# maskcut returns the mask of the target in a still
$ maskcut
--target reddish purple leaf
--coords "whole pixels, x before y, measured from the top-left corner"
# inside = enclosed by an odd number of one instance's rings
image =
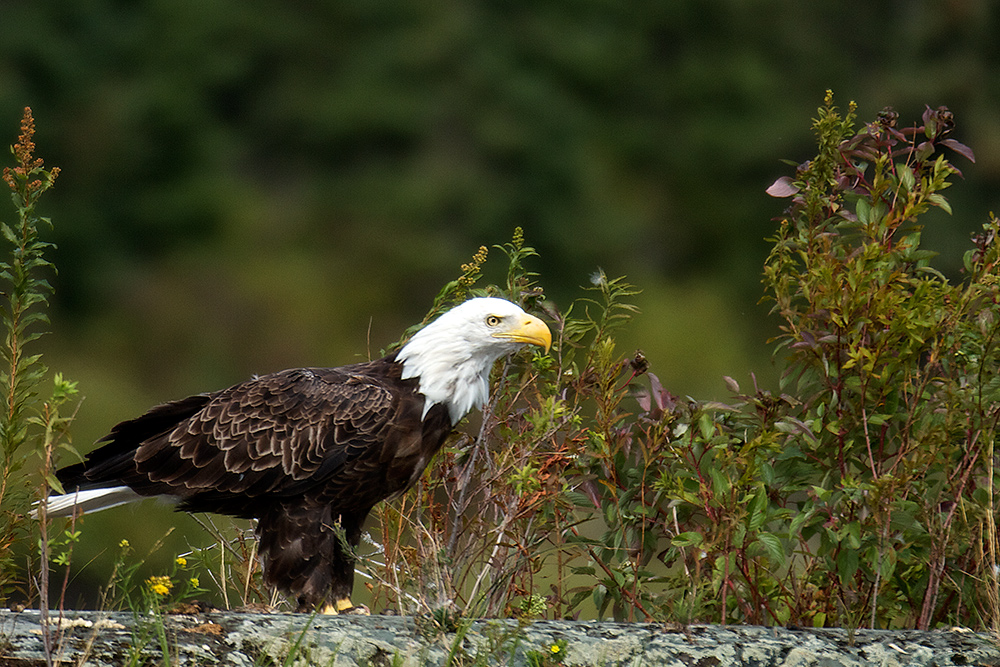
[[[975,164],[975,157],[971,148],[953,139],[948,138],[941,141],[940,143],[952,149],[968,159]]]
[[[656,375],[650,372],[649,374],[653,397],[655,401],[656,405],[659,409],[661,414],[665,406],[663,400],[663,388],[661,383]]]
[[[633,395],[644,412],[649,412],[652,404],[650,394],[644,390],[640,390]]]
[[[779,178],[770,186],[766,189],[766,193],[771,196],[777,198],[790,197],[798,193],[799,189],[794,183],[793,178],[786,176]]]

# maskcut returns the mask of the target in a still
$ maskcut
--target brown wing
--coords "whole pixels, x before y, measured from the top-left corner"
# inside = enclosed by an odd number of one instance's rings
[[[247,516],[256,515],[260,503],[307,494],[346,506],[370,506],[405,487],[427,460],[421,420],[422,398],[416,391],[416,381],[399,381],[397,366],[384,360],[333,369],[295,369],[258,377],[220,392],[190,398],[155,408],[140,418],[117,425],[105,440],[109,443],[89,456],[78,487],[127,484],[143,495],[169,494],[181,498],[183,510],[212,511]],[[442,424],[434,428],[434,450],[440,444],[448,425]]]
[[[256,378],[216,394],[201,410],[162,435],[145,441],[134,454],[138,472],[153,482],[177,489],[183,497],[207,488],[218,492],[254,496],[268,494],[280,496],[303,493],[304,488],[330,476],[382,443],[392,423],[398,396],[385,385],[371,377],[335,370],[294,369]]]

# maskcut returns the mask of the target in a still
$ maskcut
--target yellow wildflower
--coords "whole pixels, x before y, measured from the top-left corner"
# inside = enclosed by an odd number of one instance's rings
[[[195,588],[198,588],[200,585],[199,579],[196,577],[191,577],[189,581],[190,585]]]
[[[551,645],[550,649],[553,654],[558,654],[561,650],[560,646],[556,644],[552,644],[554,645]]]
[[[165,596],[169,594],[173,584],[168,576],[151,576],[146,582],[152,592],[160,596]]]
[[[187,566],[187,559],[182,556],[178,556],[175,561],[178,566],[182,567],[182,568]]]
[[[126,539],[122,539],[119,543],[119,547],[123,549],[125,549],[129,548],[130,544],[128,540]]]

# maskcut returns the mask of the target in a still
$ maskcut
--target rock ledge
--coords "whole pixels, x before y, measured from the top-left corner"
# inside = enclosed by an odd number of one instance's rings
[[[474,621],[447,633],[428,620],[393,616],[315,617],[298,614],[260,614],[225,612],[145,618],[128,613],[68,612],[58,623],[54,612],[51,633],[59,639],[53,658],[63,663],[98,667],[129,664],[214,665],[259,665],[278,664],[383,667],[414,667],[428,665],[525,665],[549,667],[558,663],[590,667],[654,665],[688,667],[743,666],[926,666],[976,665],[1000,667],[1000,647],[989,635],[957,631],[892,631],[774,628],[751,626],[691,626],[682,628],[653,624],[597,622],[541,621],[522,626],[511,620]],[[45,665],[45,654],[39,612],[0,611],[0,667]]]

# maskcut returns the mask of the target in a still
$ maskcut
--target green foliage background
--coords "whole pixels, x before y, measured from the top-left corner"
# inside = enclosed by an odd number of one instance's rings
[[[619,340],[620,349],[641,345],[665,388],[703,398],[727,396],[724,373],[745,382],[752,370],[765,385],[778,386],[765,340],[778,330],[761,305],[760,269],[784,203],[765,196],[762,189],[788,170],[777,158],[803,159],[814,153],[808,119],[826,87],[858,102],[866,117],[890,103],[906,118],[918,117],[924,103],[949,105],[979,160],[948,194],[957,216],[929,212],[924,244],[943,253],[935,267],[956,273],[969,235],[996,204],[1000,166],[1000,57],[994,45],[999,10],[986,0],[953,3],[919,2],[670,1],[628,6],[604,2],[427,3],[120,2],[89,0],[76,3],[14,2],[5,7],[0,27],[0,128],[15,129],[24,105],[34,108],[46,161],[64,170],[43,214],[55,219],[54,331],[43,343],[48,363],[77,381],[86,400],[73,431],[82,450],[115,423],[163,400],[230,384],[253,373],[302,364],[338,364],[377,352],[423,315],[437,290],[476,247],[505,241],[519,224],[543,258],[547,292],[555,298],[574,294],[599,266],[643,288],[634,301],[643,313]],[[89,519],[90,529],[152,546],[178,520],[183,534],[199,530],[164,511],[153,524],[138,522],[127,513]],[[81,543],[78,563],[98,557]]]

